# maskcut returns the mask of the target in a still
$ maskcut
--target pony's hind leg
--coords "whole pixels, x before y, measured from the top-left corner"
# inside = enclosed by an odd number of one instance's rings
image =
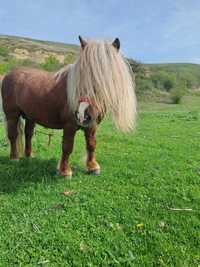
[[[34,134],[34,130],[35,124],[33,121],[26,119],[25,126],[25,156],[27,157],[31,157],[32,155],[32,142],[31,142],[33,134]]]
[[[7,119],[7,135],[10,142],[10,159],[13,160],[17,160],[19,159],[19,155],[17,149],[17,144],[18,130],[18,126],[19,116],[11,119]]]
[[[100,173],[100,167],[96,160],[95,154],[96,142],[96,128],[89,128],[85,129],[85,131],[86,146],[87,152],[87,159],[86,163],[87,171],[89,174],[94,174],[99,175]]]

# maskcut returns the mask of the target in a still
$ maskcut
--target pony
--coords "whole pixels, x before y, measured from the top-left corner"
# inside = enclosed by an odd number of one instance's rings
[[[100,174],[100,166],[97,161],[95,156],[96,142],[96,133],[98,126],[107,113],[111,114],[114,123],[118,129],[124,132],[130,131],[134,128],[136,120],[136,106],[135,83],[133,74],[126,60],[120,52],[120,40],[117,38],[112,42],[105,40],[86,40],[79,36],[80,46],[81,46],[79,55],[74,64],[68,65],[57,72],[53,73],[37,69],[19,67],[12,70],[3,78],[1,90],[3,110],[5,114],[5,119],[7,127],[7,134],[10,145],[10,160],[19,160],[21,154],[27,157],[31,157],[32,153],[32,146],[31,142],[36,123],[48,128],[57,129],[63,129],[62,148],[62,154],[58,166],[58,171],[61,176],[71,176],[73,172],[68,161],[73,149],[74,139],[77,130],[82,129],[85,135],[87,155],[86,164],[87,173]],[[25,136],[25,147],[22,152],[22,143],[23,133]],[[25,121],[24,131],[22,128],[22,117]]]

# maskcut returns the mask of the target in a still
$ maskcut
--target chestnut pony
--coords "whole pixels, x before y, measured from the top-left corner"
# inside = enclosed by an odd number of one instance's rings
[[[69,157],[73,149],[74,138],[77,130],[82,129],[85,135],[87,154],[86,166],[88,173],[100,174],[100,167],[95,158],[96,137],[95,136],[98,124],[100,123],[106,113],[110,113],[117,128],[123,131],[129,131],[135,126],[136,110],[135,83],[128,64],[119,51],[120,47],[120,42],[117,37],[114,42],[90,40],[85,40],[79,36],[81,47],[79,56],[75,63],[64,68],[55,73],[51,73],[41,70],[25,68],[17,68],[8,73],[3,79],[1,88],[3,109],[4,110],[7,127],[7,133],[10,144],[10,158],[13,160],[18,160],[20,156],[20,140],[22,140],[22,134],[25,134],[25,149],[23,153],[27,157],[31,157],[32,149],[31,141],[36,123],[48,128],[57,129],[63,129],[62,154],[58,167],[59,174],[65,176],[72,176],[72,171],[69,164]],[[25,119],[25,128],[23,132],[21,127],[21,117]]]

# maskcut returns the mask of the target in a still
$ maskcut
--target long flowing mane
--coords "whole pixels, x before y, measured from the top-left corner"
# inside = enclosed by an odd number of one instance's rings
[[[86,97],[94,102],[100,112],[104,113],[108,112],[111,113],[113,120],[117,128],[121,129],[123,131],[127,131],[134,128],[136,116],[136,107],[135,84],[134,77],[128,63],[118,50],[108,41],[89,41],[85,48],[80,52],[80,56],[74,64],[70,65],[56,73],[57,78],[61,77],[63,73],[67,73],[67,85],[68,103],[71,110],[75,111],[78,106],[80,97]]]

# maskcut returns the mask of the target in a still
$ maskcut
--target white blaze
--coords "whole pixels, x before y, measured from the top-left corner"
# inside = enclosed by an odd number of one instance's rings
[[[84,118],[84,114],[86,109],[88,108],[89,104],[88,102],[82,102],[79,104],[79,108],[78,111],[77,116],[81,124],[82,122],[83,124]]]

